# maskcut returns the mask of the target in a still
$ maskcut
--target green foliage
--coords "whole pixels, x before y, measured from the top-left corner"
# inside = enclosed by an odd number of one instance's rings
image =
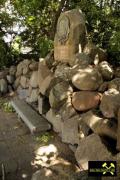
[[[118,0],[68,0],[25,0],[2,0],[0,3],[0,66],[4,66],[11,64],[12,60],[10,55],[12,54],[12,57],[19,57],[19,54],[21,54],[21,47],[22,49],[26,46],[32,48],[32,53],[40,56],[41,57],[45,57],[49,51],[53,48],[54,33],[56,28],[56,23],[59,16],[61,12],[67,10],[75,8],[80,8],[84,13],[86,18],[86,22],[88,33],[88,38],[92,39],[95,44],[100,47],[106,49],[109,55],[109,61],[116,62],[120,63],[119,51],[120,47],[120,22],[119,15],[120,17],[119,5]],[[7,34],[11,34],[13,38],[9,44],[9,49],[3,41],[3,37]],[[16,23],[19,28],[17,29],[23,28],[23,31],[14,32],[14,27]]]
[[[86,23],[88,32],[89,34],[89,38],[93,40],[94,43],[103,48],[107,50],[109,57],[110,61],[111,61],[114,63],[120,63],[120,58],[119,54],[120,48],[120,20],[119,18],[120,14],[118,0],[109,1],[105,0],[76,0],[75,3],[71,0],[72,4],[71,8],[73,8],[80,7],[81,9],[85,14],[87,21]]]
[[[45,37],[41,38],[40,38],[38,42],[38,49],[39,49],[41,53],[41,57],[45,57],[52,48],[53,50],[53,41],[48,39],[47,37],[43,38]]]
[[[10,102],[5,102],[3,105],[3,110],[6,112],[15,112],[15,111]]]
[[[9,60],[11,59],[11,55],[8,47],[6,43],[1,39],[0,40],[0,69],[3,69],[4,66],[8,66],[9,64]]]
[[[10,102],[5,99],[1,98],[0,99],[0,108],[4,110],[6,112],[15,112],[15,111]]]
[[[53,135],[51,133],[47,132],[41,135],[36,137],[36,141],[37,141],[44,144],[48,143],[52,138],[53,140]]]

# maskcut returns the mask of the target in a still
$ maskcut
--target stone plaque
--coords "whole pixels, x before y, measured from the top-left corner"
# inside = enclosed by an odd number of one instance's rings
[[[57,29],[57,33],[58,39],[61,44],[66,44],[64,43],[68,40],[70,29],[70,22],[68,17],[67,16],[63,16],[58,22]]]

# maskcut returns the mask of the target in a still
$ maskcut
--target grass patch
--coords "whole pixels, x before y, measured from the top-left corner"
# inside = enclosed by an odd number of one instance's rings
[[[10,102],[6,99],[0,98],[0,108],[5,112],[15,112],[15,111]]]
[[[37,142],[39,142],[43,144],[47,144],[50,140],[54,138],[54,136],[49,132],[47,132],[43,134],[36,137],[35,137]]]

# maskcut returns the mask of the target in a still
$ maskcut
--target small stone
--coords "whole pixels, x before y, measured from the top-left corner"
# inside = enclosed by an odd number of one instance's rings
[[[49,101],[48,98],[44,97],[46,96],[39,95],[38,98],[38,109],[40,114],[45,114],[49,111],[50,107]]]
[[[28,88],[28,84],[29,78],[28,80],[25,76],[21,76],[20,80],[20,84],[24,89],[27,88]]]
[[[72,103],[74,108],[79,111],[84,111],[97,107],[100,101],[100,94],[96,92],[84,91],[79,91],[81,92],[77,92],[73,93],[72,98]]]
[[[39,62],[38,75],[38,82],[39,88],[40,88],[45,78],[51,74],[51,72],[47,66],[45,60],[44,59]]]
[[[119,108],[118,115],[118,123],[117,136],[117,150],[119,150],[120,152],[120,110]]]
[[[120,78],[120,67],[117,67],[115,70],[115,76],[116,78]]]
[[[36,89],[32,89],[32,91],[30,95],[26,100],[27,102],[32,103],[37,101],[38,100],[39,90],[37,87]]]
[[[45,95],[48,97],[49,97],[50,92],[53,87],[61,82],[63,82],[63,79],[59,77],[53,77],[51,81],[50,82],[49,86],[46,91]],[[49,77],[53,76],[51,75],[53,74],[49,75]]]
[[[98,52],[99,62],[106,61],[108,60],[108,56],[106,52],[106,51],[101,48],[98,48]]]
[[[59,64],[58,64],[54,74],[56,76],[54,77],[59,77],[63,79],[70,80],[71,79],[70,68],[66,63],[61,63]]]
[[[100,108],[101,111],[104,116],[108,118],[112,118],[117,117],[118,110],[120,106],[120,92],[115,89],[110,89],[104,93],[101,101]]]
[[[107,82],[103,82],[100,86],[98,90],[100,92],[104,92],[108,90],[108,87],[109,83]]]
[[[108,89],[115,89],[119,91],[120,93],[120,78],[117,78],[113,79],[113,80],[109,82],[108,87]]]
[[[101,74],[100,74],[96,68],[90,67],[86,67],[88,68],[81,68],[75,73],[77,74],[73,75],[72,80],[73,85],[80,90],[97,90],[103,82]]]
[[[31,87],[36,88],[38,87],[38,71],[33,71],[32,76],[31,74],[30,82],[29,83]]]
[[[83,121],[82,122],[82,117],[80,117],[80,120],[78,125],[79,133],[79,139],[82,139],[88,136],[90,131],[90,127]]]
[[[31,61],[29,59],[25,59],[21,62],[25,65],[24,66],[28,67],[30,65]]]
[[[107,53],[102,49],[97,47],[97,46],[90,42],[89,41],[87,45],[86,43],[86,45],[83,52],[86,54],[93,60],[94,64],[97,64],[103,61],[107,61]],[[97,60],[96,58],[97,56]]]
[[[4,94],[7,93],[8,88],[7,81],[4,79],[0,79],[0,92]]]
[[[75,54],[75,55],[73,59],[70,63],[71,66],[77,65],[77,64],[81,67],[85,68],[86,67],[92,63],[92,60],[87,54],[83,53],[79,53]]]
[[[29,68],[28,67],[24,67],[23,70],[23,75],[25,75],[29,73]]]
[[[98,66],[100,73],[101,73],[104,80],[111,80],[113,77],[114,73],[113,69],[107,61],[102,61],[104,62],[101,62]]]
[[[64,121],[70,118],[74,115],[76,114],[76,112],[73,106],[72,105],[71,98],[69,95],[68,98],[61,108],[60,108],[59,112],[61,116],[63,121]]]
[[[22,77],[18,76],[15,81],[14,84],[14,89],[17,89],[20,84],[20,80],[21,78]]]
[[[51,52],[47,54],[47,56],[45,58],[46,63],[49,69],[51,69],[53,67],[54,59],[54,51],[52,49]]]
[[[53,74],[49,74],[42,82],[41,86],[39,86],[40,92],[40,93],[44,95],[49,96],[48,91],[48,90],[50,86],[50,84],[54,77],[53,78]]]
[[[7,75],[6,77],[9,84],[13,84],[15,80],[15,76],[11,75]]]
[[[7,74],[8,76],[9,71],[10,70],[6,69],[0,72],[0,79],[6,79]]]
[[[29,69],[33,71],[37,71],[38,69],[38,62],[34,61],[29,65]]]
[[[78,163],[80,167],[81,167],[85,170],[88,170],[88,161],[104,161],[111,157],[111,153],[110,153],[102,142],[100,138],[97,134],[92,134],[85,138],[81,140],[80,139],[79,145],[75,153],[75,156]]]
[[[21,62],[20,62],[17,67],[16,76],[17,77],[22,75],[23,73],[24,64]]]
[[[89,41],[87,45],[86,43],[86,45],[83,52],[86,54],[94,61],[95,57],[98,52],[98,48],[92,43],[90,42]]]
[[[45,117],[46,117],[46,118],[53,126],[54,131],[58,133],[61,133],[62,129],[62,120],[60,115],[58,114],[51,108],[47,113]]]
[[[56,109],[60,107],[60,106],[64,104],[64,103],[67,99],[70,94],[73,90],[71,86],[70,86],[68,82],[64,81],[63,82],[59,82],[61,83],[55,85],[50,92],[49,99],[49,100],[51,107]]]
[[[28,89],[23,89],[20,85],[17,89],[17,92],[19,99],[24,99],[25,101],[28,95]]]
[[[11,66],[9,70],[9,74],[15,76],[17,70],[16,66]]]

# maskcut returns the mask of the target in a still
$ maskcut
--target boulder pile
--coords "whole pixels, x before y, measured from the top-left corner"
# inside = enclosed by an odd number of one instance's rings
[[[57,53],[62,53],[58,51],[59,45],[55,52],[55,56],[53,51],[44,58],[40,58],[39,63],[33,61],[25,60],[19,63],[17,67],[12,66],[9,70],[8,74],[1,78],[0,83],[0,91],[5,93],[10,84],[12,88],[17,90],[19,97],[26,100],[29,103],[34,103],[38,104],[37,111],[43,116],[52,124],[54,131],[58,133],[64,143],[68,143],[74,151],[76,159],[80,167],[84,169],[88,169],[88,161],[93,160],[108,160],[120,150],[120,70],[119,66],[115,71],[112,66],[108,63],[106,53],[101,49],[97,47],[91,42],[86,42],[84,46],[82,44],[82,49],[69,59],[65,56],[61,55],[62,59],[60,60],[56,54]],[[64,40],[64,45],[61,44],[60,50],[61,52],[61,47],[66,49],[67,43],[65,43],[69,37]],[[83,27],[82,32],[82,36],[86,36],[85,31]],[[56,34],[55,40],[56,42],[57,35]],[[82,37],[82,39],[86,39],[86,37]],[[82,20],[83,26],[84,27],[85,22],[84,24]],[[72,26],[72,33],[74,32]],[[114,146],[110,143],[113,142]],[[64,16],[62,15],[62,21]],[[57,59],[53,58],[57,57]]]

